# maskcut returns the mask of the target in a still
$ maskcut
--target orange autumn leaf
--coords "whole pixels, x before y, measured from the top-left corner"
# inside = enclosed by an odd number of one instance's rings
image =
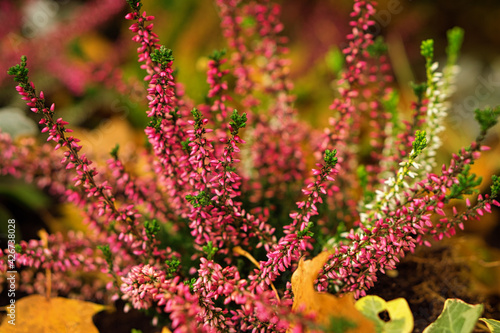
[[[89,302],[59,297],[48,299],[41,295],[31,295],[18,300],[15,304],[15,325],[9,324],[10,316],[4,317],[0,327],[0,333],[14,332],[25,333],[37,332],[44,333],[56,332],[89,333],[98,333],[97,329],[94,325],[92,319],[93,315],[105,309],[106,306]]]
[[[323,326],[328,327],[332,318],[341,318],[354,323],[357,327],[346,330],[347,333],[366,333],[375,332],[374,323],[362,315],[355,307],[355,302],[353,296],[349,294],[339,297],[326,293],[321,293],[315,290],[314,283],[321,269],[326,262],[331,253],[323,252],[313,259],[304,261],[302,258],[298,266],[292,277],[292,290],[294,294],[294,302],[292,307],[293,311],[298,311],[304,314],[315,314],[316,323]]]

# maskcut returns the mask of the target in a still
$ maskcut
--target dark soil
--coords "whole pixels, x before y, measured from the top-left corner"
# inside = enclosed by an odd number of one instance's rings
[[[430,324],[435,321],[443,309],[445,300],[451,298],[458,298],[470,304],[484,304],[484,311],[482,317],[500,319],[500,299],[499,295],[488,296],[482,295],[471,288],[471,268],[463,261],[457,260],[450,245],[437,243],[430,248],[422,246],[413,254],[407,256],[397,267],[397,277],[391,274],[378,276],[378,281],[373,288],[369,290],[369,294],[377,295],[388,301],[400,297],[405,298],[408,302],[414,317],[414,332],[421,332]],[[478,329],[476,332],[485,332]]]

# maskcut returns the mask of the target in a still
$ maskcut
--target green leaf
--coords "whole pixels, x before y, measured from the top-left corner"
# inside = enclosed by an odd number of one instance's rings
[[[391,122],[393,126],[394,129],[399,129],[401,125],[400,126],[398,118],[399,114],[398,106],[399,102],[399,96],[398,92],[394,90],[395,91],[392,91],[384,97],[381,101],[384,107],[388,112],[391,116]]]
[[[244,113],[240,116],[237,111],[238,110],[234,109],[232,114],[230,123],[231,129],[231,134],[234,136],[238,134],[239,130],[240,129],[245,127],[246,125],[247,118],[246,113]]]
[[[425,57],[427,61],[432,61],[434,53],[434,41],[431,39],[426,40],[422,41],[421,48],[421,55]]]
[[[475,110],[475,118],[478,122],[480,126],[482,135],[483,134],[487,134],[485,133],[492,127],[496,125],[498,121],[498,117],[500,116],[500,106],[498,106],[493,109],[490,107],[486,107],[484,110],[478,109]]]
[[[338,160],[337,156],[336,158],[337,152],[336,148],[332,151],[327,149],[325,152],[324,160],[327,165],[333,168],[337,164]]]
[[[493,183],[491,187],[491,196],[492,198],[496,198],[500,192],[500,177],[496,175],[493,175],[492,177],[492,181]]]
[[[155,218],[152,221],[146,220],[144,223],[145,230],[148,237],[148,238],[153,239],[151,238],[156,238],[156,236],[160,230],[160,226]]]
[[[492,333],[500,333],[500,321],[491,319],[481,318],[479,320],[483,321],[486,325],[490,331]]]
[[[126,0],[129,5],[134,11],[139,12],[142,6],[142,4],[141,0]]]
[[[426,83],[422,83],[418,84],[411,82],[413,83],[410,83],[412,89],[419,102],[420,102],[424,99],[426,90],[427,89],[427,85]]]
[[[448,46],[446,52],[448,59],[447,61],[448,65],[453,65],[455,64],[462,44],[464,35],[464,30],[459,27],[455,27],[452,29],[448,30],[447,35],[448,42]]]
[[[329,70],[335,74],[338,74],[342,69],[344,65],[344,56],[342,52],[337,46],[330,48],[325,57],[325,61],[327,66]]]
[[[466,303],[458,299],[448,299],[445,303],[443,311],[434,323],[428,326],[424,331],[424,333],[468,333],[472,332],[483,310],[483,304],[471,305]]]
[[[408,333],[412,332],[414,323],[412,314],[406,299],[400,298],[387,302],[380,297],[370,295],[359,299],[354,306],[364,315],[368,318],[374,321],[377,333]],[[379,314],[385,311],[389,314],[390,320],[386,322],[379,317]]]
[[[211,240],[206,245],[202,247],[202,250],[207,254],[207,258],[208,260],[212,260],[215,255],[219,249],[220,248],[215,247]]]
[[[119,144],[116,144],[114,148],[113,147],[110,153],[111,156],[116,160],[118,160],[118,156],[119,148],[120,148]]]
[[[40,190],[35,186],[31,184],[23,183],[15,179],[2,179],[2,184],[0,184],[0,196],[3,196],[16,203],[35,210],[45,208],[50,205],[50,199]]]
[[[9,68],[7,72],[10,75],[15,76],[14,79],[21,86],[25,89],[28,84],[28,75],[29,71],[27,67],[26,68],[27,61],[27,57],[23,55],[22,57],[21,55],[21,60],[20,64],[18,64]]]
[[[221,61],[221,60],[227,52],[226,49],[221,49],[223,50],[214,50],[212,54],[209,56],[209,60],[210,59],[217,62]]]
[[[386,53],[388,48],[382,36],[378,36],[374,41],[373,45],[368,46],[367,50],[372,57],[378,57]]]
[[[427,145],[426,132],[424,131],[417,130],[415,134],[415,139],[412,144],[413,150],[412,158],[414,158],[420,154],[426,147]]]
[[[254,17],[250,16],[245,16],[242,21],[241,24],[242,27],[245,28],[249,28],[254,27],[257,23],[256,19]]]
[[[154,50],[151,54],[151,60],[165,67],[168,66],[169,63],[174,60],[174,58],[172,54],[172,50],[162,45],[159,49]]]
[[[358,325],[354,322],[350,320],[340,317],[332,317],[334,316],[330,317],[330,321],[329,326],[323,331],[327,332],[344,333],[349,333],[349,331],[358,327]]]

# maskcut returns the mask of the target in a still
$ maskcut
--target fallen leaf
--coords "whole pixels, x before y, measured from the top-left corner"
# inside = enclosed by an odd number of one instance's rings
[[[89,302],[59,297],[48,299],[41,295],[31,295],[15,301],[15,326],[8,322],[13,318],[9,316],[9,310],[7,307],[7,317],[5,317],[0,326],[0,333],[14,332],[25,333],[37,332],[44,333],[60,332],[83,333],[98,333],[97,329],[94,325],[92,319],[93,315],[107,308],[106,306]]]
[[[484,322],[491,333],[500,333],[500,321],[491,319],[481,318],[479,319]]]
[[[484,308],[482,304],[474,305],[468,304],[459,299],[447,299],[442,312],[436,320],[436,321],[427,327],[423,332],[426,333],[439,333],[443,332],[466,333],[472,332]]]
[[[94,162],[104,162],[110,158],[110,151],[118,144],[120,147],[119,153],[122,158],[131,153],[136,153],[137,149],[143,141],[142,134],[135,131],[131,125],[126,120],[119,117],[115,117],[101,121],[100,125],[92,130],[74,127],[72,135],[81,140],[79,144],[83,147],[81,151],[93,158]]]
[[[407,301],[403,298],[394,299],[388,302],[378,296],[369,295],[362,298],[356,302],[355,307],[368,318],[375,322],[377,332],[392,333],[411,333],[414,325],[413,316]],[[389,320],[385,321],[380,318],[379,314],[387,310]]]
[[[314,283],[321,269],[328,259],[330,252],[323,252],[311,260],[300,260],[298,267],[292,276],[292,290],[294,294],[294,302],[292,308],[293,311],[301,312],[304,314],[315,314],[315,318],[317,324],[327,327],[334,321],[340,321],[349,322],[355,325],[355,327],[350,326],[345,328],[345,333],[364,333],[375,332],[375,327],[373,322],[362,315],[355,307],[355,302],[352,294],[347,294],[339,297],[326,293],[321,293],[315,290]]]

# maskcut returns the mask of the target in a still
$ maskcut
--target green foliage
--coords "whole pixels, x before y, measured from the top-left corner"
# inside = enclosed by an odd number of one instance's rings
[[[431,38],[427,40],[423,41],[421,45],[421,51],[422,57],[423,55],[426,60],[426,69],[427,83],[427,87],[435,87],[435,82],[433,81],[431,68],[432,66],[434,54],[434,45],[433,47],[434,42]]]
[[[236,108],[233,112],[231,116],[231,120],[230,124],[231,128],[231,134],[234,136],[238,134],[239,130],[240,129],[245,127],[246,125],[247,118],[246,113],[244,113],[240,116],[237,111]]]
[[[245,28],[250,28],[255,26],[257,22],[255,18],[252,16],[245,16],[242,21],[241,24],[242,27]]]
[[[426,148],[427,144],[426,132],[424,131],[417,130],[415,134],[415,138],[412,144],[413,152],[413,153],[410,157],[414,159],[416,157]]]
[[[220,50],[214,50],[212,54],[208,58],[214,61],[218,62],[223,58],[227,51],[225,50],[227,49],[224,49]]]
[[[399,117],[399,112],[398,108],[399,100],[399,95],[397,91],[393,90],[381,100],[381,102],[383,106],[391,115],[391,122],[393,126],[394,129],[399,129],[401,125],[400,126]]]
[[[500,333],[500,321],[491,319],[481,318],[479,319],[484,322],[491,333]]]
[[[164,67],[167,67],[169,63],[173,61],[174,59],[173,55],[172,54],[172,50],[162,45],[159,49],[154,50],[151,54],[151,60]]]
[[[325,57],[325,61],[327,66],[334,74],[338,74],[342,69],[344,65],[345,59],[343,54],[341,50],[336,46],[335,46],[331,48],[330,48]]]
[[[189,280],[183,281],[184,285],[188,285],[191,293],[193,293],[194,289],[194,284],[196,283],[197,279],[195,278],[191,278],[191,280],[187,281]]]
[[[493,183],[491,187],[491,197],[496,198],[500,192],[500,177],[496,175],[493,175],[492,177],[492,181]]]
[[[471,166],[466,164],[463,170],[457,177],[459,184],[453,184],[450,190],[450,193],[446,196],[447,200],[452,199],[462,199],[463,195],[467,195],[472,194],[479,191],[475,188],[481,183],[482,179],[481,177],[477,177],[476,174],[469,174]]]
[[[110,272],[112,271],[113,263],[112,255],[109,244],[105,244],[107,245],[100,245],[96,247],[100,250],[101,250],[108,265],[108,269]]]
[[[336,149],[332,150],[334,151],[328,150],[325,151],[324,161],[327,165],[328,166],[332,168],[337,164],[338,160],[337,156],[336,158],[337,152],[337,150]]]
[[[206,245],[202,247],[202,250],[206,253],[207,257],[208,260],[212,260],[216,253],[219,249],[213,245],[212,241],[209,241]]]
[[[478,122],[480,126],[482,136],[483,134],[484,136],[489,129],[497,124],[499,115],[500,115],[500,106],[495,107],[497,108],[492,109],[491,107],[486,107],[484,110],[478,109],[475,110],[475,118]]]
[[[130,7],[131,7],[133,11],[138,12],[139,12],[142,6],[142,4],[141,0],[126,0]]]
[[[422,83],[418,84],[412,82],[411,85],[411,87],[413,91],[419,102],[420,103],[421,103],[425,96],[427,85],[426,83]]]
[[[151,220],[153,221],[146,220],[144,223],[145,230],[147,235],[149,239],[151,239],[155,238],[160,230],[160,226],[156,219]]]
[[[180,108],[176,107],[170,111],[169,114],[172,118],[172,120],[174,123],[181,117],[179,113],[179,109]]]
[[[472,332],[483,310],[483,304],[475,305],[470,305],[458,299],[448,299],[445,303],[443,311],[434,323],[428,326],[424,331],[424,333],[440,333],[444,332],[463,333],[468,333]]]
[[[158,131],[161,129],[162,123],[162,119],[159,117],[152,117],[150,123],[149,121],[148,127],[154,128],[157,132]]]
[[[15,250],[17,254],[20,254],[22,251],[22,246],[19,244],[15,244]]]
[[[303,230],[299,230],[297,233],[298,238],[301,238],[306,236],[311,237],[315,236],[313,235],[315,234],[311,231],[309,230],[314,227],[314,223],[310,221],[308,224]]]
[[[21,55],[21,60],[20,64],[18,64],[9,68],[7,72],[10,75],[14,76],[14,80],[19,83],[20,86],[24,88],[28,85],[29,78],[28,77],[29,70],[26,66],[27,62],[27,57],[23,55],[22,57]]]
[[[328,327],[324,328],[322,332],[343,333],[347,333],[352,329],[354,329],[359,326],[354,322],[350,320],[340,317],[336,317],[332,316],[331,318],[330,316],[330,321]]]
[[[456,63],[463,40],[464,34],[464,30],[459,27],[455,27],[452,29],[448,30],[447,35],[448,42],[448,46],[446,52],[448,59],[447,61],[448,65],[453,65]]]
[[[116,160],[118,160],[118,152],[120,147],[119,144],[116,144],[114,148],[113,147],[110,153],[111,156]]]
[[[365,203],[369,203],[370,202],[374,199],[375,195],[375,193],[367,190],[368,182],[368,175],[369,175],[364,165],[359,165],[357,169],[357,174],[359,181],[360,186],[363,192],[363,199]]]
[[[186,196],[186,200],[194,206],[192,207],[205,207],[209,205],[212,205],[213,203],[210,198],[210,194],[204,191],[201,191],[198,195],[194,196],[192,195],[188,195]]]
[[[432,62],[434,55],[434,45],[433,47],[434,41],[431,39],[426,40],[422,41],[421,46],[421,55],[426,59],[428,63],[431,62]]]
[[[370,45],[367,49],[367,50],[372,57],[379,57],[387,53],[387,49],[388,49],[387,45],[384,41],[384,39],[382,36],[378,36],[374,41],[374,43]]]
[[[368,183],[368,173],[364,165],[359,165],[356,171],[357,171],[357,175],[360,183],[360,186],[365,189]]]
[[[197,130],[203,126],[202,122],[203,118],[202,114],[197,108],[193,108],[191,111],[191,115],[192,115],[195,121],[194,125],[194,129]]]
[[[355,305],[356,309],[375,323],[375,329],[377,333],[391,332],[408,333],[412,332],[414,323],[413,320],[413,316],[406,300],[402,298],[400,298],[387,302],[380,297],[369,295],[371,296],[366,296],[358,300]],[[389,321],[385,321],[380,318],[379,314],[385,311],[389,314],[390,319]]]
[[[170,279],[176,276],[175,275],[180,265],[180,261],[176,258],[174,256],[174,258],[170,260],[166,260],[165,263],[168,266],[166,270],[166,278],[169,279]]]
[[[191,142],[189,138],[187,138],[187,139],[181,142],[181,145],[183,149],[184,150],[188,152],[191,152],[191,147],[189,146],[190,142]]]

